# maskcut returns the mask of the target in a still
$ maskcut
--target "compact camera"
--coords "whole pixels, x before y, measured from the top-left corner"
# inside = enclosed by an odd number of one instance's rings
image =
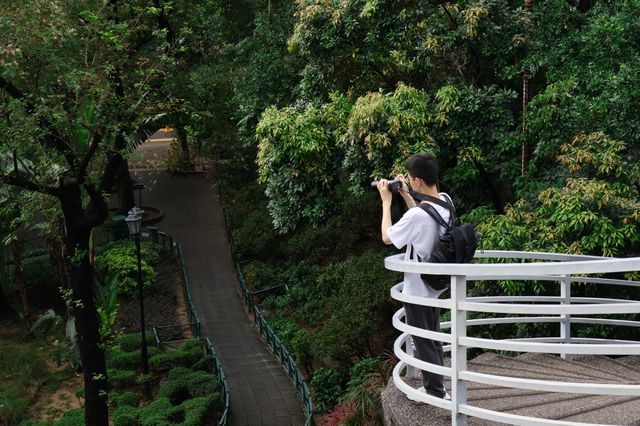
[[[388,187],[389,191],[394,192],[399,192],[401,191],[403,186],[402,181],[401,181],[397,179],[393,179],[388,181]],[[378,181],[374,181],[370,183],[372,187],[376,187],[378,183]]]

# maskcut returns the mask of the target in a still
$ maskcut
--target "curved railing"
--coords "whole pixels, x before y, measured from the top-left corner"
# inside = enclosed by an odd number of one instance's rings
[[[467,401],[467,384],[474,383],[521,389],[596,395],[617,395],[640,396],[640,385],[600,383],[577,383],[527,379],[494,375],[469,371],[467,367],[467,348],[479,348],[488,350],[560,354],[562,358],[569,354],[618,355],[640,355],[640,341],[577,338],[571,336],[571,323],[625,326],[640,328],[640,321],[609,318],[590,318],[591,315],[640,313],[640,301],[634,300],[585,297],[571,297],[571,283],[586,283],[640,287],[640,282],[625,280],[591,277],[587,275],[640,270],[640,258],[619,259],[590,256],[508,251],[486,251],[475,254],[477,258],[517,260],[521,262],[468,264],[436,264],[405,261],[403,253],[385,259],[386,268],[394,271],[443,275],[451,275],[450,299],[438,299],[410,296],[402,293],[402,282],[391,289],[391,297],[402,302],[451,310],[451,322],[441,323],[441,329],[449,329],[451,333],[435,332],[410,326],[404,322],[404,308],[398,310],[393,317],[393,326],[403,333],[394,342],[394,351],[399,360],[393,372],[393,381],[397,388],[412,398],[450,411],[453,425],[466,424],[466,415],[508,424],[573,424],[569,422],[529,417],[489,410],[471,405]],[[529,280],[557,282],[560,286],[560,296],[503,296],[471,297],[467,296],[467,282],[474,280]],[[502,340],[468,337],[466,330],[470,327],[498,324],[514,324],[528,322],[559,323],[559,336]],[[406,369],[410,376],[415,375],[415,369],[425,370],[451,378],[451,402],[421,393],[404,381],[403,373]],[[451,351],[451,368],[424,362],[412,356],[411,335],[441,341],[445,351]],[[470,312],[494,315],[489,318],[467,319]],[[508,315],[526,315],[496,317],[497,314]]]

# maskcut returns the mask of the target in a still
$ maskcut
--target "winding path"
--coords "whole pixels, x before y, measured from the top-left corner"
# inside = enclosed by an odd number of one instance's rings
[[[160,230],[169,233],[181,244],[190,281],[193,300],[200,318],[202,335],[210,339],[219,356],[229,384],[231,411],[230,424],[235,426],[254,425],[304,425],[305,418],[301,404],[285,373],[261,339],[256,329],[248,317],[239,295],[237,282],[227,240],[222,208],[213,186],[215,177],[209,173],[191,174],[185,177],[174,177],[163,171],[154,171],[140,163],[138,169],[132,169],[132,178],[148,187],[142,194],[142,204],[161,209],[164,213],[163,219],[154,225]],[[137,148],[145,157],[152,152],[165,152],[169,142],[148,142]]]

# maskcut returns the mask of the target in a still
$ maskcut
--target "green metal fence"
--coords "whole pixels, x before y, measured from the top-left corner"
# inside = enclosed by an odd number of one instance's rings
[[[180,244],[169,235],[163,232],[157,230],[157,228],[149,227],[147,237],[150,242],[160,245],[165,250],[172,250],[178,261],[183,282],[183,289],[189,320],[189,324],[183,325],[175,325],[156,327],[153,330],[156,343],[159,346],[164,343],[160,336],[161,330],[188,326],[193,334],[200,340],[206,354],[211,357],[211,367],[214,372],[219,378],[221,385],[224,402],[224,408],[220,419],[217,425],[224,426],[228,424],[229,418],[230,400],[228,383],[217,354],[208,338],[202,338],[201,333],[200,321],[192,299],[189,280],[183,258],[182,251]],[[173,340],[174,344],[178,340]]]
[[[241,266],[236,256],[236,251],[229,224],[228,215],[225,207],[223,207],[223,212],[225,224],[227,231],[230,249],[232,258],[236,267],[236,274],[241,289],[243,301],[253,311],[256,323],[261,334],[269,345],[274,355],[287,373],[299,396],[303,404],[305,412],[308,415],[304,426],[310,426],[314,424],[313,417],[313,404],[311,394],[301,372],[297,366],[293,357],[277,336],[261,312],[258,306],[253,304],[251,298],[252,293],[247,288]]]
[[[255,318],[260,332],[266,340],[275,356],[281,364],[289,376],[303,402],[305,411],[308,415],[306,425],[313,425],[313,412],[312,399],[307,385],[300,371],[297,366],[293,357],[279,339],[262,314],[257,306],[253,306]]]

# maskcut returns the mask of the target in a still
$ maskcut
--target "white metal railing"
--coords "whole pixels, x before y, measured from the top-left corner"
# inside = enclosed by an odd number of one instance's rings
[[[494,375],[469,371],[467,367],[467,348],[478,348],[490,350],[560,354],[563,358],[568,354],[616,355],[640,355],[640,341],[576,338],[571,336],[571,324],[595,324],[636,327],[640,329],[640,321],[604,318],[591,318],[590,315],[613,314],[640,314],[640,301],[632,300],[571,296],[571,283],[588,283],[640,287],[640,282],[587,276],[593,274],[640,271],[640,257],[623,259],[564,254],[512,251],[485,251],[476,253],[476,258],[503,259],[510,263],[452,264],[436,264],[404,261],[404,253],[385,258],[386,269],[402,272],[451,275],[450,299],[436,299],[411,296],[402,293],[402,282],[391,289],[391,297],[402,302],[451,310],[451,321],[441,323],[441,329],[449,329],[451,333],[435,332],[410,326],[404,322],[404,308],[399,309],[392,318],[393,326],[403,333],[394,342],[394,353],[400,359],[393,372],[393,381],[397,388],[412,398],[451,411],[452,425],[466,425],[467,415],[502,423],[522,425],[571,425],[586,424],[530,417],[489,410],[471,405],[467,401],[467,383],[478,383],[511,388],[580,394],[640,396],[640,385],[600,383],[577,383],[527,379]],[[472,280],[532,280],[557,282],[560,286],[560,296],[507,296],[467,297],[467,282]],[[524,339],[492,339],[467,337],[467,328],[471,326],[533,322],[559,323],[559,335]],[[405,369],[409,376],[416,376],[416,369],[425,370],[451,378],[451,402],[419,392],[403,380]],[[451,368],[430,364],[413,357],[411,335],[444,342],[443,349],[451,352]],[[526,315],[475,319],[467,319],[467,312],[491,314]]]

